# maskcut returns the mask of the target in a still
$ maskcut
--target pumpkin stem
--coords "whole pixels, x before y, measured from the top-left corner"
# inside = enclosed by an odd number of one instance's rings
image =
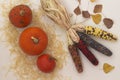
[[[40,40],[32,36],[31,38],[36,45],[39,41]]]
[[[24,10],[20,10],[20,15],[23,16],[25,15],[25,11]]]
[[[53,57],[49,57],[49,60],[53,60],[57,61],[57,59]]]

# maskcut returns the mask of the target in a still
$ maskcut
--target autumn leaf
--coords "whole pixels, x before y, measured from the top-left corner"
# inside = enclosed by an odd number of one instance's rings
[[[90,18],[90,13],[87,11],[82,11],[82,16],[85,18]]]
[[[81,11],[78,5],[74,10],[74,12],[76,15],[80,15],[81,13]]]
[[[97,0],[90,0],[91,2],[95,2]]]
[[[115,67],[107,63],[104,63],[103,67],[103,71],[106,73],[108,73],[114,69]]]
[[[109,29],[113,26],[113,20],[109,18],[104,18],[103,21],[105,26]]]
[[[95,5],[94,9],[94,13],[98,13],[102,12],[102,7],[104,7],[100,4],[96,5]]]
[[[99,24],[100,23],[102,18],[101,14],[94,14],[96,15],[92,15],[92,20],[93,20],[95,24]]]
[[[81,3],[81,0],[78,0],[79,4]]]

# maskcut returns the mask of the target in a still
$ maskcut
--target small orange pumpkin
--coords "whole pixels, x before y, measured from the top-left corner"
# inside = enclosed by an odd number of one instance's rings
[[[49,73],[53,71],[55,69],[56,65],[56,59],[50,55],[48,54],[42,54],[42,55],[38,57],[37,61],[36,65],[37,64],[38,69],[42,71],[42,72]]]
[[[41,29],[37,27],[33,27],[35,26],[31,27],[30,27],[24,30],[21,34],[19,40],[19,44],[22,50],[26,53],[30,55],[38,55],[42,53],[46,48],[48,43],[48,38],[45,32]]]
[[[19,28],[21,28],[25,27],[31,23],[32,19],[32,12],[30,8],[26,5],[20,5],[13,7],[10,12],[9,15],[9,19],[13,25]]]

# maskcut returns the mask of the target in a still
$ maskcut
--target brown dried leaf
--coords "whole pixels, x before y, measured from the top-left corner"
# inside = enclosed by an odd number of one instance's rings
[[[95,5],[94,9],[94,13],[98,13],[102,12],[102,7],[104,7],[100,4],[96,5]]]
[[[91,2],[95,2],[97,0],[90,0]]]
[[[103,21],[105,26],[109,29],[113,26],[113,20],[109,18],[104,18]]]
[[[97,15],[92,15],[92,20],[93,20],[95,24],[99,24],[100,23],[102,18],[101,14],[95,14]]]
[[[79,4],[81,3],[81,0],[78,0]]]
[[[81,11],[78,5],[74,10],[74,12],[76,15],[80,15],[81,13]]]
[[[85,18],[90,18],[90,13],[87,11],[82,11],[82,16]]]
[[[115,67],[107,63],[104,63],[103,67],[103,71],[106,73],[108,73],[115,68]]]

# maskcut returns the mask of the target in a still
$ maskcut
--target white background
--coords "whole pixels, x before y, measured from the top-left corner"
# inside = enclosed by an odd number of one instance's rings
[[[106,16],[112,19],[113,19],[114,23],[113,27],[111,29],[107,29],[103,24],[103,23],[98,24],[100,25],[96,25],[91,21],[93,20],[89,20],[84,24],[89,25],[97,26],[103,29],[113,33],[117,35],[118,37],[118,41],[114,42],[106,41],[101,39],[97,39],[95,38],[97,41],[103,44],[109,48],[113,53],[114,54],[110,57],[105,56],[96,51],[92,49],[91,49],[92,51],[98,59],[99,60],[99,64],[98,66],[94,66],[81,54],[84,70],[82,73],[77,73],[73,63],[70,56],[68,58],[67,62],[68,64],[62,68],[64,69],[60,72],[64,74],[63,75],[71,78],[71,80],[120,80],[120,39],[119,41],[120,33],[120,0],[98,0],[97,2],[93,3],[89,3],[89,7],[88,5],[88,1],[90,0],[82,0],[81,6],[82,10],[87,10],[89,9],[92,14],[92,10],[95,4],[103,4],[103,9],[102,13]],[[4,66],[9,65],[9,58],[10,60],[9,50],[6,48],[4,43],[0,42],[0,80],[8,80],[8,79],[4,79],[5,74],[7,70],[7,67]],[[77,5],[77,0],[61,0],[62,3],[67,9],[70,14],[74,12],[73,11]],[[104,73],[102,69],[104,63],[108,63],[116,67],[115,68],[115,69],[109,73],[107,74]],[[82,22],[83,18],[80,16],[79,15],[76,22]],[[38,4],[39,1],[37,0],[29,0],[33,2],[33,4]],[[9,76],[9,80],[16,80],[13,78],[15,77],[11,75]],[[72,22],[73,23],[74,23],[76,15],[75,17],[75,15],[71,18]],[[2,3],[8,0],[0,0],[1,5]],[[0,18],[0,23],[2,26],[2,18]],[[36,6],[38,5],[34,5],[32,6]]]

